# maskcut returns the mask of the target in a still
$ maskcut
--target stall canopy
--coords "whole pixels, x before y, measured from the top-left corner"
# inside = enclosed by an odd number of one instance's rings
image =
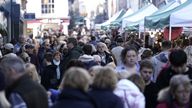
[[[128,9],[124,15],[120,18],[119,18],[112,22],[112,24],[115,23],[122,23],[122,20],[132,14],[133,14],[133,10],[132,9]]]
[[[135,13],[123,19],[122,24],[122,28],[126,28],[124,27],[129,26],[129,24],[133,25],[133,23],[140,22],[142,20],[144,20],[145,16],[148,16],[152,14],[158,10],[153,4],[148,4],[150,5],[147,5],[142,8]]]
[[[117,19],[121,18],[126,12],[126,11],[122,9],[123,10],[121,10],[115,14],[110,18],[108,18],[110,19],[105,22],[101,24],[97,25],[98,26],[102,27],[103,26],[109,26],[111,23],[112,22],[116,20]]]
[[[188,0],[188,1],[168,11],[163,12],[158,14],[152,15],[148,17],[145,18],[145,27],[148,28],[155,29],[160,28],[164,28],[165,26],[169,26],[171,21],[173,23],[174,23],[176,27],[176,23],[180,23],[180,27],[182,23],[184,25],[185,22],[183,22],[187,20],[189,21],[191,17],[189,16],[192,16],[192,0]],[[177,12],[178,17],[175,17],[173,16],[176,15]],[[185,13],[180,13],[180,11],[183,12],[185,11]],[[177,19],[178,18],[177,22],[173,21]],[[175,18],[174,20],[173,17]]]
[[[172,13],[170,17],[170,25],[173,27],[192,27],[192,0],[191,1],[187,6],[185,5],[183,6],[186,6],[181,9],[177,11]]]

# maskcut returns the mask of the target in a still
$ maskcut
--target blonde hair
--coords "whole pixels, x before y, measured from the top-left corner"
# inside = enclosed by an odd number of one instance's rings
[[[128,79],[134,83],[140,90],[140,91],[144,93],[145,85],[145,83],[141,76],[138,74],[132,74]]]
[[[91,78],[87,71],[85,69],[76,67],[73,67],[68,70],[66,72],[63,78],[62,82],[60,86],[60,89],[66,88],[67,87],[72,88],[79,89],[85,92],[89,90],[88,89],[90,82]]]
[[[116,88],[117,80],[118,80],[114,70],[112,68],[108,67],[103,67],[103,69],[102,67],[96,75],[94,79],[93,86],[94,87],[104,89],[109,89],[114,90]]]
[[[32,80],[37,82],[40,83],[40,79],[37,72],[35,65],[30,63],[28,63],[25,65],[27,74],[32,78]]]

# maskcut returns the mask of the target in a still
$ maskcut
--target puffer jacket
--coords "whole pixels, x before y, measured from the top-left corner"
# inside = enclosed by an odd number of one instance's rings
[[[145,108],[145,98],[144,96],[137,86],[132,82],[126,79],[124,79],[120,80],[117,84],[117,87],[114,92],[115,94],[121,98],[124,104],[124,108]]]

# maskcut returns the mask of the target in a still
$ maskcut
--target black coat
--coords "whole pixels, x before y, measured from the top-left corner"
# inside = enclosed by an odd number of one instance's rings
[[[62,79],[63,73],[62,74],[62,70],[61,66],[60,69],[61,75],[59,81],[57,78],[57,73],[56,72],[57,66],[55,65],[49,65],[45,67],[42,73],[41,78],[41,83],[47,90],[51,88],[53,89],[57,89]]]
[[[11,93],[18,93],[24,101],[26,103],[27,107],[28,108],[48,108],[48,97],[45,89],[39,84],[33,81],[32,80],[28,75],[24,75],[21,77],[15,82],[14,83],[11,87],[6,89],[6,94],[8,99],[10,97]]]
[[[164,88],[169,86],[170,79],[175,75],[178,75],[178,73],[177,73],[173,70],[172,70],[170,66],[169,67],[162,70],[159,75],[157,79],[156,83],[158,87],[158,91],[159,91]],[[192,68],[191,67],[187,67],[189,68],[188,71],[183,73],[183,75],[188,75],[188,76],[192,81]]]
[[[90,96],[95,100],[98,107],[99,108],[123,108],[124,106],[120,98],[114,94],[112,90],[97,89],[93,89],[93,90],[89,92]]]
[[[60,95],[58,101],[51,107],[54,108],[96,108],[94,101],[85,93],[79,90],[75,89],[69,89],[65,88]]]

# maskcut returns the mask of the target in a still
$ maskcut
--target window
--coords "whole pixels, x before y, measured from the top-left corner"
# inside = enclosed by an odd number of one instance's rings
[[[43,14],[47,14],[54,13],[54,6],[55,8],[54,4],[54,0],[41,0],[41,13]]]

